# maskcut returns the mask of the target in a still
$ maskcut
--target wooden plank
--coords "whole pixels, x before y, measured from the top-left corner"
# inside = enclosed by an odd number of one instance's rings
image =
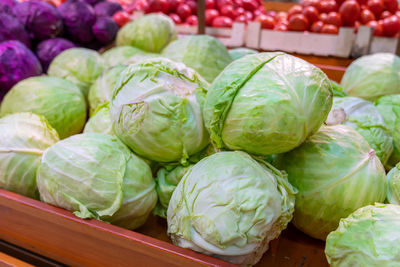
[[[235,266],[214,258],[172,245],[166,233],[166,220],[151,216],[146,224],[135,232],[124,229],[95,220],[85,220],[75,217],[72,213],[23,196],[0,189],[0,238],[34,252],[71,266],[102,266],[106,263],[111,263],[115,266],[228,266]],[[269,251],[264,255],[257,267],[276,266],[295,266],[299,265],[321,267],[328,266],[324,254],[324,242],[313,239],[289,226],[279,238],[271,242]]]
[[[111,263],[115,266],[217,266],[233,266],[233,265],[215,258],[200,254],[190,250],[181,248],[160,240],[102,222],[95,220],[83,220],[76,217],[70,212],[0,189],[0,239],[12,243],[70,266],[100,266],[107,262]]]
[[[206,10],[205,0],[197,0],[197,8],[198,26],[198,34],[205,34],[205,8]]]
[[[299,3],[283,2],[279,2],[267,1],[263,3],[265,8],[268,12],[270,10],[279,11],[283,11],[287,12],[292,6],[297,4]]]
[[[33,265],[26,263],[20,260],[5,254],[1,252],[0,253],[0,266],[18,267],[33,267]]]

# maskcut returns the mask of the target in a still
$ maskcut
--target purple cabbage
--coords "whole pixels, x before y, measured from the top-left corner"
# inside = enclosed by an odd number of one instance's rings
[[[113,16],[116,12],[124,10],[120,4],[119,4],[115,2],[104,1],[106,2],[101,2],[95,5],[94,8],[94,9],[96,16],[100,17],[103,16]]]
[[[30,36],[30,38],[39,41],[54,37],[58,35],[62,32],[63,26],[62,20],[61,16],[55,7],[47,3],[39,1],[27,1],[17,4],[14,8],[14,12],[19,20],[25,27]]]
[[[102,16],[104,17],[98,17],[96,22],[93,27],[93,32],[97,40],[103,44],[108,44],[112,42],[114,40],[119,28],[117,24],[112,18],[107,16]]]
[[[44,71],[47,71],[48,67],[54,58],[59,54],[65,50],[75,47],[73,43],[68,40],[61,38],[54,38],[46,40],[38,44],[37,48],[36,53],[42,65]]]
[[[85,2],[86,2],[92,6],[95,6],[96,4],[101,2],[105,0],[85,0]]]
[[[71,40],[84,44],[90,43],[94,38],[94,36],[92,32],[92,28],[96,21],[96,16],[92,7],[84,1],[80,0],[68,0],[68,1],[59,6],[58,9],[63,19],[64,26]]]
[[[8,90],[18,82],[29,77],[40,75],[42,73],[42,69],[41,65],[39,61],[33,53],[25,45],[18,41],[6,41],[0,44],[0,95],[4,95]]]
[[[30,47],[30,41],[29,36],[24,27],[16,18],[9,14],[4,13],[0,13],[0,42],[11,40],[15,40],[19,41],[28,47]]]
[[[18,3],[14,0],[0,0],[0,13],[5,13],[16,16],[15,15],[13,9],[13,7]]]

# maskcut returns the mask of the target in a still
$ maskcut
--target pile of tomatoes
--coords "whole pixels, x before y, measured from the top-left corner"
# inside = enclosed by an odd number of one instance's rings
[[[302,0],[299,5],[295,5],[287,12],[267,12],[267,16],[273,18],[275,23],[273,28],[269,25],[264,27],[278,30],[307,31],[318,33],[337,34],[339,27],[354,27],[356,32],[361,24],[373,27],[375,36],[380,36],[395,37],[400,32],[400,10],[397,0],[321,0]]]
[[[207,26],[220,27],[232,27],[233,22],[242,22],[246,23],[254,20],[260,15],[265,15],[266,13],[261,0],[206,0],[206,12],[205,17]],[[173,21],[177,24],[184,25],[197,25],[198,21],[197,14],[197,5],[195,0],[137,0],[128,8],[130,13],[134,10],[140,10],[148,13],[161,12],[170,16]]]

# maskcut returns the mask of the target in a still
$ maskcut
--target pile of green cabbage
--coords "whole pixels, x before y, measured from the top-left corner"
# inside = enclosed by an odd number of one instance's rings
[[[340,85],[332,81],[318,68],[296,57],[281,52],[263,53],[241,48],[228,51],[217,39],[209,36],[187,36],[176,40],[176,31],[169,17],[152,13],[126,25],[118,34],[117,46],[102,54],[83,48],[69,49],[58,55],[50,65],[47,76],[28,78],[15,85],[0,104],[0,187],[69,210],[80,218],[94,218],[133,230],[144,224],[151,213],[167,219],[168,233],[174,244],[244,266],[256,264],[268,248],[271,240],[277,238],[290,222],[297,228],[312,237],[326,241],[326,255],[331,266],[383,265],[396,266],[400,264],[397,233],[400,210],[400,117],[400,58],[390,54],[371,55],[355,60],[346,72]],[[386,175],[384,165],[390,172]]]

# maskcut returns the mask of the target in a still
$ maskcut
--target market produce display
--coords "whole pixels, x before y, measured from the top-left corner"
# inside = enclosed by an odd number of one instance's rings
[[[174,244],[237,264],[249,266],[257,263],[268,249],[270,241],[278,237],[289,223],[313,238],[326,241],[326,258],[332,266],[350,266],[361,261],[377,265],[400,265],[396,233],[400,196],[400,58],[392,54],[381,53],[358,58],[349,66],[340,84],[330,80],[321,69],[297,57],[281,52],[259,52],[245,47],[228,50],[219,39],[206,35],[178,36],[176,23],[196,25],[196,2],[191,0],[139,0],[129,4],[96,0],[70,0],[48,3],[30,0],[22,2],[0,0],[0,22],[11,25],[0,30],[0,98],[4,96],[0,103],[0,187],[70,211],[82,219],[93,218],[132,230],[144,225],[151,212],[167,222],[165,230]],[[389,0],[371,0],[361,3],[356,1],[304,0],[286,14],[266,11],[259,0],[208,0],[207,4],[207,26],[226,27],[234,21],[259,21],[264,29],[310,31],[336,33],[339,26],[357,26],[382,20],[382,34],[396,37],[396,32],[384,28],[384,20],[394,24],[398,6]],[[124,15],[143,9],[147,14],[130,22]]]

